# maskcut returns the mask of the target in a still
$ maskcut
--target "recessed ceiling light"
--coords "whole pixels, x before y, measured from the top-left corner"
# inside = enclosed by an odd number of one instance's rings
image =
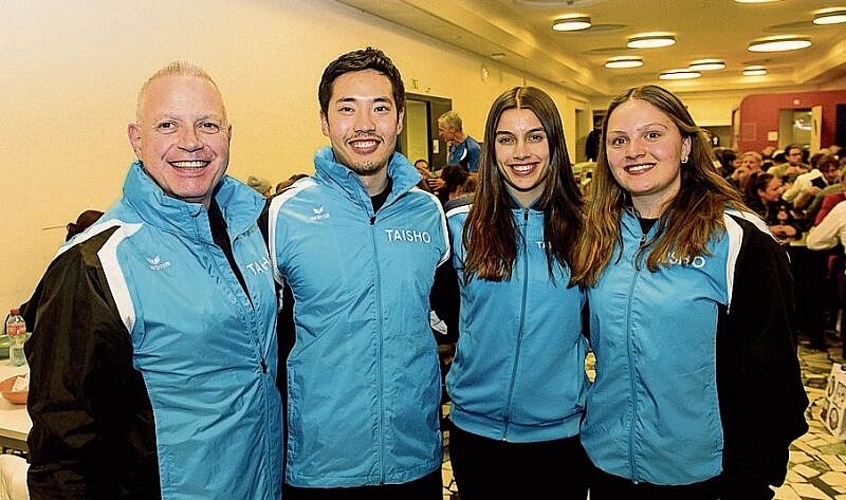
[[[688,69],[698,71],[713,71],[725,69],[726,65],[724,61],[717,59],[702,59],[694,61],[689,65]]]
[[[496,60],[501,60],[506,58],[506,54],[504,53],[493,53],[489,56],[493,59]]]
[[[589,16],[578,15],[576,16],[568,16],[559,18],[553,21],[552,28],[555,31],[565,32],[572,31],[578,31],[587,29],[592,26],[591,19]]]
[[[610,69],[618,69],[635,68],[643,66],[643,61],[641,57],[633,56],[622,56],[620,57],[612,57],[607,60],[604,66]]]
[[[762,66],[747,66],[742,73],[745,76],[765,76],[768,72],[766,68]]]
[[[650,48],[657,48],[670,46],[676,43],[675,37],[673,35],[661,33],[648,33],[634,36],[628,39],[627,47],[639,49]]]
[[[659,79],[666,80],[674,80],[691,79],[698,78],[702,76],[700,72],[687,69],[676,69],[663,72],[659,75]]]
[[[768,37],[752,41],[748,46],[748,50],[752,52],[776,52],[796,50],[806,48],[812,45],[810,39],[804,37],[788,36],[780,36],[778,37]]]
[[[836,24],[846,22],[846,8],[833,8],[816,11],[813,23],[819,25],[823,25]]]

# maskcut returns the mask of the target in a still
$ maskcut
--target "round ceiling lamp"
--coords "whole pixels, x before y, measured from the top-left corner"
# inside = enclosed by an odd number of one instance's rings
[[[663,72],[659,75],[659,79],[664,80],[676,80],[693,79],[698,78],[702,76],[699,71],[693,71],[689,69],[675,69]]]
[[[592,27],[591,18],[588,16],[577,15],[579,16],[567,16],[556,19],[552,24],[552,30],[561,32],[580,31]]]
[[[642,58],[635,56],[622,56],[620,57],[613,57],[608,59],[605,63],[605,68],[614,69],[624,69],[640,67],[644,65]]]
[[[657,48],[670,46],[675,44],[676,40],[673,35],[662,33],[648,33],[646,34],[637,35],[628,39],[627,44],[628,48],[642,49],[651,48]]]
[[[726,65],[724,61],[717,59],[702,59],[691,62],[688,69],[696,71],[715,71],[725,69]]]
[[[777,52],[797,50],[809,47],[812,44],[809,38],[793,36],[780,36],[778,37],[768,37],[752,41],[747,48],[750,52]]]
[[[742,74],[745,76],[763,76],[768,73],[767,69],[763,66],[748,66],[743,70]]]
[[[826,9],[816,12],[813,21],[814,24],[821,25],[837,24],[846,22],[846,8],[833,8],[831,9]]]

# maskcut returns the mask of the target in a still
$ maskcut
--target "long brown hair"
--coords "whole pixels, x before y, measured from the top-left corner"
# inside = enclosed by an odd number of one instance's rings
[[[562,266],[569,267],[573,257],[574,246],[580,234],[583,200],[573,175],[560,115],[552,99],[542,90],[532,87],[514,87],[500,95],[491,106],[486,123],[479,178],[473,204],[463,230],[462,241],[467,251],[464,267],[465,278],[469,281],[475,277],[492,281],[501,281],[510,279],[520,243],[518,239],[519,235],[512,213],[514,202],[496,162],[495,143],[497,126],[504,111],[511,109],[529,109],[536,115],[546,132],[550,155],[545,187],[534,205],[544,212],[544,237],[550,278],[554,279],[553,268],[556,261]]]
[[[617,183],[610,171],[606,152],[607,126],[610,117],[618,106],[630,100],[640,99],[657,108],[668,116],[679,129],[682,139],[689,138],[692,144],[688,162],[681,166],[681,184],[679,192],[665,207],[658,221],[657,235],[645,243],[643,251],[650,251],[646,261],[648,270],[655,272],[660,265],[668,265],[668,258],[672,254],[683,260],[708,254],[707,244],[716,231],[723,229],[724,210],[727,206],[747,211],[738,192],[714,170],[712,147],[679,98],[661,86],[647,85],[626,90],[613,99],[603,122],[599,156],[591,184],[591,197],[585,211],[584,236],[579,242],[574,263],[573,281],[579,285],[593,286],[611,260],[616,244],[622,244],[619,226],[622,211],[631,205],[631,195]]]

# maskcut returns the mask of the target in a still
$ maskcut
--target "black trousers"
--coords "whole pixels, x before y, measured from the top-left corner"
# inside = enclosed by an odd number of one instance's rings
[[[285,485],[283,489],[283,499],[288,500],[425,500],[443,500],[443,482],[440,466],[437,470],[417,480],[402,484],[393,484],[346,488],[299,488]]]
[[[500,498],[517,498],[521,499],[552,498],[563,500],[585,500],[587,495],[588,461],[580,442],[578,436],[551,441],[532,443],[513,443],[485,438],[459,429],[454,425],[450,425],[449,456],[461,500],[486,500]]]
[[[618,500],[622,499],[631,500],[719,500],[719,479],[715,478],[704,482],[680,486],[666,486],[647,483],[635,483],[627,479],[606,473],[593,466],[590,482],[590,500]]]
[[[659,485],[641,482],[635,483],[627,479],[609,474],[597,468],[591,464],[590,481],[590,500],[753,500],[771,500],[776,493],[766,485],[757,483],[753,484],[736,483],[728,480],[723,476],[718,476],[705,481],[688,485],[673,486]]]

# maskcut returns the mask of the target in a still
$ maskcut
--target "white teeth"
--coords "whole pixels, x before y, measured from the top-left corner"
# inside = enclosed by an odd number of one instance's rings
[[[519,173],[521,173],[529,171],[533,168],[533,165],[513,165],[511,168]]]
[[[194,161],[183,161],[171,162],[171,166],[172,165],[178,168],[201,168],[208,164],[208,162],[199,160]]]
[[[354,142],[354,147],[361,148],[368,148],[373,147],[378,143],[375,141],[358,141]]]
[[[650,168],[654,165],[652,164],[645,164],[641,165],[636,165],[627,167],[626,170],[630,172],[639,172]]]

